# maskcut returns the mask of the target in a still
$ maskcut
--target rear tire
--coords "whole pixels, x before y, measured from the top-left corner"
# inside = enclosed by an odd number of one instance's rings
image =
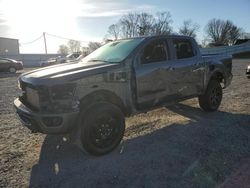
[[[92,105],[86,110],[84,114],[82,114],[79,121],[81,128],[81,142],[84,149],[89,153],[93,155],[98,156],[103,155],[110,152],[116,148],[119,144],[124,135],[125,127],[125,119],[123,114],[119,108],[112,104],[104,102],[99,102],[101,103],[96,103]]]
[[[211,80],[208,84],[207,89],[204,95],[202,95],[198,97],[199,101],[199,104],[201,108],[205,111],[211,112],[216,111],[219,107],[221,103],[223,93],[222,92],[222,88],[219,82],[220,81],[215,80]]]

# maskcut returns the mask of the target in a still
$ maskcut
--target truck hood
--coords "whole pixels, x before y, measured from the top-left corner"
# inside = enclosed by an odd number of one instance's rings
[[[102,62],[87,62],[85,63],[73,63],[61,64],[44,68],[37,69],[26,73],[22,74],[19,79],[23,82],[28,83],[34,85],[53,85],[68,82],[74,81],[85,77],[103,73],[116,68],[120,66],[119,64],[114,64]]]

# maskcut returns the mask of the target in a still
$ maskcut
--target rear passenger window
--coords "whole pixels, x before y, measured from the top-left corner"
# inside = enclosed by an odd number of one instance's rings
[[[176,53],[176,55],[177,59],[181,59],[188,58],[195,56],[195,54],[193,50],[191,42],[188,40],[183,40],[177,39],[173,41]]]
[[[157,62],[166,61],[168,56],[166,50],[165,42],[163,41],[156,41],[147,45],[144,49],[143,54],[141,58],[142,65],[143,64],[145,64]]]

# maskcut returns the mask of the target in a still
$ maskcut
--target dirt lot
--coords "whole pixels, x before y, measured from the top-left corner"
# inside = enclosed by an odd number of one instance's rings
[[[245,77],[245,70],[248,60],[234,60],[233,65],[234,78],[231,86],[224,90],[224,97],[219,112],[205,113],[199,107],[196,99],[189,100],[182,103],[135,116],[127,119],[127,126],[124,140],[117,150],[103,157],[93,157],[83,153],[61,136],[48,136],[40,134],[32,134],[22,126],[16,117],[12,106],[13,100],[19,93],[16,81],[18,75],[0,74],[0,187],[121,187],[250,187],[250,80]]]

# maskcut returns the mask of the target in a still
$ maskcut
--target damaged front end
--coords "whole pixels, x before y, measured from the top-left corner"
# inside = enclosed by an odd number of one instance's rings
[[[30,84],[23,82],[20,79],[19,85],[22,90],[22,96],[15,100],[14,104],[17,110],[17,113],[23,124],[33,131],[37,132],[50,133],[61,133],[68,132],[72,127],[77,117],[79,110],[79,102],[75,95],[76,87],[76,83],[69,83],[60,85],[46,86],[34,86]]]
[[[75,112],[79,111],[79,100],[75,97],[76,85],[75,83],[70,83],[68,84],[58,85],[52,86],[48,88],[42,88],[40,92],[40,108],[42,112],[59,113]]]

